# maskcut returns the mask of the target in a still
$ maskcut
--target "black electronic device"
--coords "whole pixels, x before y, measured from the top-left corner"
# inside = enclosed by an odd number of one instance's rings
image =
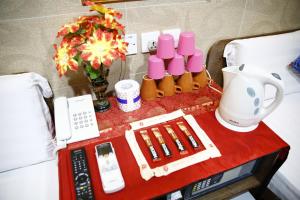
[[[213,176],[207,178],[196,182],[188,186],[183,190],[182,190],[184,198],[184,199],[189,200],[196,199],[206,194],[207,193],[223,187],[237,181],[247,177],[253,174],[254,171],[257,166],[259,160],[254,160],[250,162],[249,162],[237,167],[221,173],[213,175]]]
[[[78,200],[94,200],[94,197],[92,189],[90,174],[89,173],[87,160],[86,155],[84,148],[79,148],[81,149],[76,149],[71,151],[72,168],[73,172],[74,184],[75,188],[76,198]]]

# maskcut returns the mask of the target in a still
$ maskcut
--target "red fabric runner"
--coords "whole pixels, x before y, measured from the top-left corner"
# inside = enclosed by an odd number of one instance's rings
[[[288,147],[289,146],[269,128],[264,123],[260,123],[257,129],[248,133],[240,133],[229,130],[225,128],[216,121],[214,114],[214,110],[218,106],[220,95],[207,87],[203,89],[190,93],[182,94],[150,102],[143,102],[141,109],[130,113],[124,113],[118,109],[114,99],[110,99],[112,105],[112,109],[105,113],[97,113],[97,120],[102,130],[111,127],[113,128],[103,133],[97,138],[71,144],[65,149],[59,151],[59,170],[60,192],[60,200],[75,200],[75,193],[73,181],[70,154],[70,150],[82,147],[86,150],[94,194],[96,200],[113,199],[150,199],[181,188],[191,183],[218,173],[232,168],[260,157]],[[181,108],[188,114],[192,113],[197,121],[221,152],[222,156],[199,163],[178,171],[164,177],[154,177],[147,181],[141,178],[138,166],[126,140],[124,134],[125,130],[130,128],[128,123],[134,121],[169,112]],[[94,146],[105,141],[111,141],[114,146],[119,163],[125,182],[125,188],[118,192],[111,194],[104,194],[102,187],[100,177],[95,156]],[[169,161],[165,159],[156,163],[152,163],[151,159],[141,138],[137,137],[137,140],[147,159],[151,167],[160,165]],[[170,159],[170,162],[181,157],[177,154]],[[189,155],[193,154],[195,151],[189,147]],[[203,106],[202,103],[213,102],[208,106]]]

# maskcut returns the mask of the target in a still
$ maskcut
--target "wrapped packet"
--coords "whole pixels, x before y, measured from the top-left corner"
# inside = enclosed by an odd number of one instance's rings
[[[158,141],[163,151],[165,156],[168,157],[172,156],[171,155],[171,153],[168,147],[165,142],[165,141],[158,128],[153,128],[151,129],[153,133]]]
[[[148,148],[151,155],[153,161],[159,161],[160,159],[160,158],[154,147],[148,134],[147,130],[141,130],[140,133]]]
[[[177,124],[181,131],[184,132],[193,148],[195,149],[199,147],[199,145],[193,137],[187,128],[184,124],[183,122],[177,122]]]
[[[177,148],[180,153],[180,154],[184,154],[187,153],[187,152],[184,146],[179,139],[175,132],[172,128],[171,125],[164,125],[165,128],[168,133],[171,137],[177,147]]]

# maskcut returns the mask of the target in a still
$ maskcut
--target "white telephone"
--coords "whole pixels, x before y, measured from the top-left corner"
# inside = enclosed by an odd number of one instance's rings
[[[58,146],[67,144],[87,139],[93,138],[99,136],[99,131],[98,127],[92,99],[91,95],[85,95],[69,98],[63,97],[59,97],[54,100],[55,124],[57,143]]]

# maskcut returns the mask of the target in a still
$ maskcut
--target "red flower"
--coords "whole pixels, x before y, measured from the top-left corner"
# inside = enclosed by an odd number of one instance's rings
[[[89,1],[85,1],[85,4],[91,6],[91,10],[97,11],[100,15],[84,16],[78,17],[74,22],[67,24],[60,28],[57,35],[58,38],[62,38],[60,45],[55,45],[55,51],[54,60],[56,64],[56,67],[60,75],[65,74],[68,69],[76,71],[81,64],[90,64],[95,69],[99,69],[100,65],[103,64],[109,67],[113,61],[119,58],[123,60],[126,58],[125,53],[126,53],[128,44],[123,40],[124,31],[125,27],[114,18],[120,19],[123,15],[121,13],[111,8],[107,8],[100,4],[95,4]]]

